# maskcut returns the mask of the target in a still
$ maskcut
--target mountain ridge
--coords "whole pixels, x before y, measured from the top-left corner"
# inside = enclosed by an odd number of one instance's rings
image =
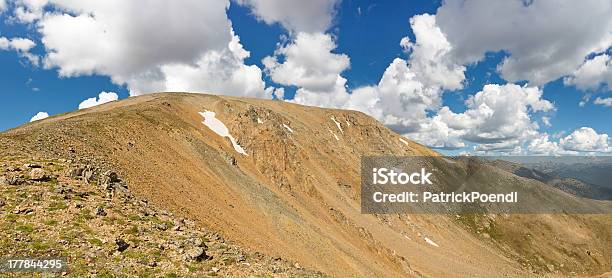
[[[194,219],[200,224],[217,231],[239,244],[266,254],[294,260],[307,267],[335,276],[491,276],[501,272],[511,276],[523,276],[538,273],[558,274],[575,272],[594,275],[610,270],[610,245],[597,246],[598,242],[611,242],[610,236],[605,237],[605,227],[612,220],[605,216],[553,216],[477,216],[458,219],[443,215],[361,215],[359,208],[359,158],[365,155],[440,155],[426,147],[405,139],[361,112],[310,107],[278,101],[195,94],[163,93],[142,96],[56,116],[7,131],[0,135],[0,150],[5,153],[29,151],[37,154],[74,159],[86,157],[113,165],[130,186],[134,194],[177,214]],[[535,235],[544,242],[525,247],[516,236],[525,232],[523,227],[497,238],[492,226],[507,232],[512,224],[532,222],[537,231],[555,227],[568,234],[582,233],[578,239],[565,238],[558,247],[551,246],[552,235]],[[205,125],[201,112],[214,111],[247,155],[236,152],[228,138],[220,136]],[[562,254],[568,248],[581,248],[572,256]],[[594,227],[572,227],[581,220]],[[571,228],[563,228],[563,223],[570,224]]]

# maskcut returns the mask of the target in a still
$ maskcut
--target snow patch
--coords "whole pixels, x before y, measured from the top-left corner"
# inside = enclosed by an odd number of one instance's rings
[[[339,141],[340,140],[338,136],[332,131],[329,129],[327,130],[334,136],[337,141]]]
[[[294,131],[287,125],[286,124],[282,124],[283,127],[286,128],[289,132],[294,133]]]
[[[259,118],[257,118],[257,123],[259,124],[263,124],[264,122]]]
[[[399,138],[400,141],[406,145],[409,145],[409,142],[403,139],[404,138]]]
[[[331,117],[331,120],[335,123],[337,127],[341,132],[342,133],[344,133],[340,123],[337,121],[336,120],[334,117]]]
[[[439,247],[439,245],[435,243],[435,242],[430,239],[426,237],[423,239],[429,244],[436,247]]]
[[[224,123],[216,118],[216,113],[214,112],[205,110],[206,111],[198,113],[205,119],[202,123],[210,129],[217,134],[222,137],[228,137],[230,140],[236,152],[244,155],[248,155],[244,149],[239,145],[230,133],[229,130]]]
[[[348,127],[349,126],[351,125],[349,121],[347,120],[345,120],[345,121]]]

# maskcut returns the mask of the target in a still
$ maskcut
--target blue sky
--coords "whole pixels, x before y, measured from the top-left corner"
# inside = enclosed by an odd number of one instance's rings
[[[556,55],[575,54],[585,59],[564,71],[544,67],[559,60],[530,63],[527,49],[551,49],[550,45],[570,45],[582,38],[578,26],[574,37],[571,29],[563,36],[553,37],[537,33],[566,27],[545,26],[512,30],[501,20],[489,28],[498,30],[484,30],[461,16],[483,12],[468,6],[447,5],[437,1],[326,1],[332,3],[324,7],[295,7],[315,13],[312,21],[322,24],[312,25],[294,20],[290,5],[274,11],[264,7],[256,0],[230,2],[228,10],[218,9],[216,13],[224,13],[218,21],[198,23],[209,26],[222,26],[226,20],[250,56],[236,58],[228,68],[250,66],[258,80],[253,93],[243,95],[264,97],[263,88],[284,88],[284,99],[317,106],[321,97],[334,97],[338,102],[329,101],[336,107],[358,109],[370,114],[409,137],[451,154],[476,151],[473,147],[493,142],[485,137],[494,135],[496,144],[511,145],[503,152],[520,151],[530,153],[526,148],[537,138],[548,136],[544,148],[555,152],[606,153],[610,150],[608,134],[612,133],[612,107],[600,103],[612,95],[606,80],[612,80],[612,71],[599,73],[601,84],[589,84],[599,82],[590,75],[584,78],[578,72],[591,58],[608,55],[612,43],[602,50],[592,51],[600,41],[579,45]],[[52,26],[51,15],[78,16],[81,8],[49,3],[42,7],[36,7],[23,0],[8,2],[0,16],[0,36],[10,42],[14,38],[27,38],[36,44],[25,51],[9,46],[0,49],[0,82],[2,86],[0,108],[0,130],[6,130],[28,122],[37,113],[43,111],[53,115],[76,110],[85,99],[96,97],[101,92],[115,92],[120,99],[143,93],[134,88],[150,88],[151,81],[144,85],[133,82],[123,68],[116,70],[100,61],[89,70],[60,74],[60,70],[69,68],[70,62],[85,63],[83,57],[43,62],[50,53],[66,53],[61,42],[51,42],[61,31],[50,28],[42,32],[44,26]],[[489,123],[475,115],[481,112],[480,108],[467,106],[466,101],[484,88],[488,84],[517,84],[518,88],[535,87],[542,93],[537,103],[525,102],[526,126],[508,127],[513,131],[486,129],[482,127],[504,119],[494,119]],[[413,102],[426,104],[423,118],[410,118],[406,111],[386,115],[386,107],[363,107],[349,100],[351,94],[369,90],[375,95],[385,95],[385,88],[398,93],[397,98],[408,97]],[[436,123],[441,107],[448,107],[452,118],[470,117],[465,126],[446,133],[452,122],[443,122],[442,137],[430,138],[427,122]],[[435,15],[435,25],[426,27],[425,35],[440,28],[444,39],[427,42],[426,35],[417,38],[410,20],[421,14]],[[396,58],[408,65],[399,67],[416,73],[415,81],[405,76],[393,88],[379,83]],[[224,88],[242,88],[243,84],[209,85],[204,81],[181,80],[159,89],[173,90],[172,84],[180,84],[179,88],[215,90],[222,94],[234,94]],[[295,77],[291,66],[301,67],[312,66],[316,79],[330,77],[330,84],[315,84]],[[428,82],[431,78],[426,75],[427,64],[443,64],[433,69],[438,79],[457,74],[457,67],[463,67],[461,83],[450,81]],[[547,9],[542,18],[563,14],[563,7],[556,11],[554,4],[536,0],[534,4],[522,6],[523,10]],[[307,61],[298,52],[309,47],[316,50],[320,45],[322,59],[338,66],[316,65],[324,61]],[[505,32],[510,36],[534,37],[533,41],[518,42],[501,50],[497,43],[504,40],[495,36]],[[213,49],[208,42],[197,43],[213,37],[202,29],[195,29],[187,40],[197,46]],[[430,99],[401,87],[403,81],[436,91]],[[175,50],[161,48],[157,54],[180,57],[178,62],[193,66],[201,53],[193,54],[194,62],[189,62],[186,54],[169,55]],[[432,58],[427,54],[428,42],[439,47],[443,58]],[[484,33],[479,37],[464,36],[453,25],[465,24],[465,32]],[[608,23],[599,33],[587,38],[596,38],[612,34],[612,24]],[[31,13],[31,20],[16,14],[20,6]],[[522,71],[513,70],[506,61],[515,59]],[[523,17],[520,6],[508,14],[517,18]],[[537,111],[534,107],[548,101],[553,106]],[[37,55],[41,61],[35,66],[26,55]],[[566,137],[584,127],[594,132],[577,133],[572,137]],[[404,37],[412,44],[407,48],[399,44]],[[273,57],[276,64],[264,64],[265,57]],[[214,77],[216,68],[207,65],[206,70]],[[597,17],[597,9],[593,9],[593,14],[584,14],[584,18]],[[492,13],[513,7],[500,5]],[[550,118],[550,127],[543,123],[542,116]],[[392,102],[392,95],[388,101],[381,96],[379,103]],[[539,73],[532,78],[527,74],[532,70]],[[424,17],[413,22],[430,22]],[[392,119],[400,117],[402,123],[394,123]],[[72,27],[66,24],[65,31],[70,32]],[[166,78],[170,75],[162,65]],[[510,87],[500,87],[504,93]],[[573,77],[574,83],[564,80]],[[294,97],[299,90],[302,97]],[[293,46],[297,53],[288,51]],[[158,65],[154,61],[145,65]]]

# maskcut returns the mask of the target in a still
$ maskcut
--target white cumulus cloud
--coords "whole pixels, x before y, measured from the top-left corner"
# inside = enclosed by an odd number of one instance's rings
[[[346,80],[340,74],[350,66],[350,58],[346,55],[331,52],[337,46],[330,35],[321,33],[309,33],[299,32],[293,42],[281,47],[275,51],[275,56],[267,56],[263,61],[266,71],[273,81],[281,85],[298,87],[294,100],[295,102],[303,104],[332,107],[336,107],[344,104],[349,96],[345,88]],[[282,57],[283,63],[277,60]]]
[[[451,56],[453,61],[462,64],[474,63],[481,60],[488,51],[504,51],[509,54],[498,67],[503,78],[511,82],[526,80],[533,85],[542,85],[548,82],[570,74],[582,64],[588,54],[602,52],[612,45],[612,2],[605,0],[592,0],[561,2],[554,0],[520,1],[450,0],[444,2],[436,14],[437,24],[446,35],[453,48]]]
[[[245,96],[267,98],[271,98],[272,95],[270,90],[266,90],[264,81],[262,79],[262,71],[255,65],[245,65],[244,61],[250,54],[240,43],[238,36],[234,35],[227,48],[220,51],[209,51],[197,60],[195,65],[183,64],[171,64],[162,66],[161,71],[166,77],[166,82],[165,86],[167,90],[182,91],[196,91],[208,93],[221,93],[240,96]]]
[[[50,116],[49,115],[47,112],[38,112],[37,114],[33,116],[30,120],[30,122],[41,120],[46,118]]]
[[[439,87],[452,90],[461,89],[463,84],[465,67],[457,64],[453,61],[449,55],[452,50],[452,46],[448,41],[446,36],[437,25],[435,16],[427,14],[414,16],[410,20],[410,24],[416,38],[416,43],[411,43],[404,38],[400,41],[400,45],[408,52],[411,53],[410,60],[410,64],[412,69],[417,76],[416,77],[424,86],[431,87]]]
[[[47,12],[35,18],[47,54],[44,60],[46,68],[57,68],[60,76],[67,77],[98,74],[111,77],[114,83],[128,86],[131,95],[160,91],[199,91],[232,95],[267,96],[261,70],[256,65],[245,65],[244,60],[250,54],[242,47],[225,12],[229,5],[229,0],[187,0],[168,5],[166,1],[156,0],[141,1],[131,0],[100,0],[84,1],[50,0],[47,4],[55,12]],[[24,4],[28,11],[37,10]]]
[[[606,54],[602,54],[584,62],[577,70],[572,73],[572,75],[564,79],[564,84],[569,85],[574,85],[578,88],[583,90],[594,89],[598,89],[603,86],[607,87],[607,89],[612,89],[612,64],[611,57]]]
[[[462,88],[465,68],[454,63],[448,59],[448,55],[452,49],[445,36],[436,25],[434,15],[421,15],[411,18],[410,23],[415,35],[415,42],[411,42],[408,38],[401,38],[400,45],[410,57],[406,59],[397,58],[392,61],[376,86],[368,86],[354,90],[345,108],[358,110],[368,113],[397,131],[430,146],[443,147],[462,147],[463,143],[456,139],[455,131],[443,128],[442,123],[435,122],[428,118],[428,113],[435,112],[441,108],[443,89],[454,90]],[[416,134],[421,129],[431,130],[431,134]]]
[[[612,6],[608,1],[587,1],[583,3],[565,3],[561,5],[556,1],[502,1],[494,2],[478,0],[453,1],[445,1],[435,15],[422,14],[411,18],[410,25],[415,36],[414,41],[407,37],[401,39],[400,44],[409,59],[395,59],[387,69],[378,85],[364,87],[353,91],[345,107],[360,110],[372,115],[403,135],[432,147],[443,148],[456,148],[465,147],[467,142],[476,144],[475,150],[480,152],[501,151],[508,153],[521,153],[532,150],[541,153],[561,153],[560,143],[550,141],[548,135],[539,132],[539,126],[534,117],[538,114],[543,125],[551,126],[551,116],[540,114],[554,110],[554,104],[542,98],[541,85],[568,75],[564,82],[576,84],[582,89],[607,83],[609,59],[605,54],[592,60],[585,59],[593,53],[600,53],[612,45],[612,20],[609,16]],[[497,68],[502,77],[511,83],[504,85],[489,84],[466,101],[466,110],[456,114],[447,107],[442,107],[442,95],[445,90],[458,90],[464,86],[466,66],[483,60],[486,53],[504,51],[507,55]],[[529,85],[519,86],[512,82],[527,80]],[[598,62],[598,68],[590,65]]]
[[[350,58],[343,54],[333,53],[336,45],[330,34],[298,32],[293,41],[277,49],[275,55],[264,59],[265,70],[274,82],[282,85],[298,87],[295,97],[292,101],[302,104],[360,110],[369,114],[401,133],[409,133],[423,129],[422,124],[426,122],[432,125],[437,124],[428,120],[427,114],[440,108],[443,89],[461,89],[464,78],[464,67],[447,61],[447,54],[452,50],[444,35],[435,25],[435,17],[428,15],[414,17],[410,22],[415,31],[416,39],[414,43],[406,38],[399,42],[410,56],[408,60],[397,58],[387,67],[378,85],[359,88],[349,94],[346,88],[346,79],[341,75],[350,65]],[[447,138],[443,140],[421,137],[421,142],[428,140],[429,145],[447,144],[454,147],[465,146],[453,129],[446,130],[436,129],[439,135]]]
[[[410,23],[415,35],[415,43],[404,37],[399,44],[409,56],[406,60],[397,58],[389,65],[378,84],[354,90],[345,108],[356,109],[370,114],[403,135],[431,147],[451,149],[465,147],[468,142],[478,144],[477,151],[515,151],[538,134],[539,126],[533,118],[534,113],[551,111],[555,108],[552,103],[542,98],[542,90],[537,87],[510,84],[502,85],[489,84],[484,86],[482,91],[477,93],[466,101],[466,110],[459,114],[442,105],[442,96],[445,90],[457,90],[463,87],[465,67],[459,64],[456,59],[453,46],[436,23],[437,17],[430,15],[420,15],[412,18]]]
[[[6,50],[16,51],[20,57],[27,59],[32,65],[38,65],[39,61],[39,57],[31,53],[30,54],[30,50],[36,46],[36,43],[30,39],[18,37],[12,38],[0,37],[0,50]]]
[[[14,14],[14,18],[19,22],[28,24],[33,22],[43,17],[43,10],[44,6],[48,4],[49,0],[14,0],[15,7],[13,12]]]
[[[559,145],[566,150],[582,152],[608,152],[612,151],[612,148],[609,147],[609,136],[606,134],[599,134],[593,129],[589,127],[581,127],[565,137],[560,139]]]
[[[611,107],[612,105],[612,98],[602,98],[598,97],[594,100],[594,104],[602,105],[607,107]]]
[[[279,23],[286,29],[292,32],[308,32],[310,33],[326,31],[332,23],[336,8],[341,0],[311,0],[307,1],[299,0],[236,0],[237,3],[250,7],[255,16],[267,24]]]
[[[467,110],[461,113],[455,113],[447,107],[442,107],[432,119],[432,123],[425,121],[421,128],[406,136],[423,140],[428,137],[434,137],[430,140],[449,139],[435,137],[441,132],[437,130],[444,130],[444,134],[453,134],[461,139],[474,143],[481,144],[478,150],[511,150],[520,146],[538,134],[538,125],[532,118],[532,112],[545,112],[554,109],[553,104],[542,98],[542,91],[536,87],[523,87],[513,84],[500,85],[490,84],[484,86],[483,90],[470,97],[466,102]]]
[[[292,101],[301,104],[329,107],[339,107],[347,101],[349,94],[346,89],[346,79],[340,74],[350,66],[350,58],[346,55],[331,52],[337,47],[332,35],[324,33],[331,27],[340,0],[315,0],[311,1],[289,0],[238,0],[237,3],[249,7],[256,18],[270,25],[277,23],[289,32],[290,37],[288,42],[281,42],[274,54],[263,59],[265,71],[275,83],[285,86],[294,86],[298,88]],[[276,97],[284,95],[284,91],[276,91],[275,92]]]
[[[104,91],[99,94],[97,98],[95,97],[89,98],[83,101],[79,104],[79,109],[83,109],[92,107],[109,102],[118,100],[118,95],[114,92],[104,92]]]
[[[377,109],[381,111],[378,119],[390,126],[397,131],[403,133],[412,131],[418,128],[420,123],[426,119],[428,111],[434,111],[441,106],[441,90],[437,87],[426,87],[417,79],[417,75],[410,67],[407,61],[397,57],[387,68],[377,86],[370,87],[376,100]],[[363,89],[354,91],[350,98],[359,98]],[[368,112],[368,110],[361,107],[354,106],[350,108]]]
[[[530,141],[527,148],[530,154],[545,155],[555,155],[559,154],[561,150],[558,143],[550,140],[549,135],[544,133],[545,134],[540,134]]]

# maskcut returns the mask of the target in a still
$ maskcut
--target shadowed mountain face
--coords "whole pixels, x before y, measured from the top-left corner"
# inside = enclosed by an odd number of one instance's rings
[[[611,215],[414,215],[402,214],[372,215],[360,213],[360,158],[367,155],[436,156],[434,151],[402,138],[373,119],[359,112],[308,107],[283,102],[192,94],[171,93],[146,95],[54,117],[28,124],[0,135],[0,151],[6,155],[26,155],[91,161],[95,163],[113,165],[135,195],[220,233],[225,237],[250,250],[289,259],[309,268],[334,276],[457,276],[490,277],[503,273],[510,276],[536,276],[546,273],[562,276],[571,272],[594,275],[609,272],[612,264],[610,228],[612,224]],[[501,171],[491,171],[493,180]],[[538,182],[536,186],[549,187]]]

